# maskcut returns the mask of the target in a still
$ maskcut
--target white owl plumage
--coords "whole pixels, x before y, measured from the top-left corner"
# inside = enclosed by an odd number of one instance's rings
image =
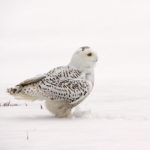
[[[71,114],[71,109],[81,103],[91,92],[93,88],[94,84],[94,67],[97,61],[98,60],[97,55],[90,47],[86,46],[80,48],[74,53],[70,62],[68,66],[62,66],[55,68],[51,70],[47,73],[24,81],[12,88],[7,89],[7,92],[14,96],[16,98],[23,98],[29,100],[29,99],[34,100],[46,100],[46,106],[49,111],[53,113],[58,117],[66,117]]]

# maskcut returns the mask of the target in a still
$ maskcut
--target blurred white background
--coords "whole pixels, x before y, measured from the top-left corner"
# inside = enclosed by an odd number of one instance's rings
[[[133,85],[144,91],[148,88],[150,81],[150,43],[149,45],[150,37],[150,2],[147,0],[128,0],[124,1],[116,0],[108,0],[104,1],[94,0],[45,0],[0,0],[0,52],[1,82],[5,84],[12,85],[34,75],[44,73],[56,66],[67,64],[72,54],[78,47],[87,45],[92,47],[96,51],[98,52],[99,58],[99,62],[96,67],[96,90],[99,86],[103,89],[102,85],[112,88],[110,84],[115,85],[132,86]]]
[[[19,104],[19,101],[14,101],[13,97],[5,93],[7,88],[13,86],[25,79],[47,72],[52,68],[61,65],[66,65],[69,61],[73,52],[81,46],[90,46],[99,54],[99,61],[95,69],[95,86],[93,91],[89,97],[74,112],[76,113],[75,118],[65,119],[58,119],[52,118],[46,110],[41,108],[42,102],[29,103],[28,107],[24,103],[18,107],[0,107],[0,119],[1,123],[0,130],[0,149],[5,150],[11,149],[18,150],[31,150],[35,149],[40,150],[49,150],[50,148],[54,150],[70,149],[103,150],[150,150],[150,49],[150,0],[0,0],[0,96],[0,104],[5,101]]]

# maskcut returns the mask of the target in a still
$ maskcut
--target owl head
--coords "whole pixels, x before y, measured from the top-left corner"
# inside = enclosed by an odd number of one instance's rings
[[[80,47],[77,51],[76,50],[72,57],[70,63],[70,65],[82,70],[83,68],[83,70],[86,69],[92,69],[95,65],[98,60],[98,56],[97,56],[96,52],[95,52],[88,46],[82,46],[84,47]]]

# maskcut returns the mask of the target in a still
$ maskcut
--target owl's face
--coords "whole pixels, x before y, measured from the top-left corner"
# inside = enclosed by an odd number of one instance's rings
[[[72,58],[72,61],[71,62],[75,65],[73,66],[77,66],[81,68],[90,68],[94,67],[97,61],[98,61],[98,57],[96,53],[89,47],[87,46],[83,46],[85,47],[80,47],[74,54]]]
[[[89,63],[87,62],[92,63],[96,63],[98,61],[98,57],[96,53],[89,47],[87,46],[83,46],[85,47],[80,47],[79,50],[79,54],[81,58],[82,59],[86,62]]]

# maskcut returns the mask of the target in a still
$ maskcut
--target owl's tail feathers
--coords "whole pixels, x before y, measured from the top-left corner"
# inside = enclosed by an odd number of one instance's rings
[[[7,92],[13,96],[16,100],[29,100],[33,101],[38,100],[37,97],[33,97],[29,95],[27,95],[23,93],[22,92],[23,86],[21,85],[17,85],[13,88],[9,88],[8,87]]]
[[[19,94],[21,92],[22,88],[22,86],[21,85],[17,85],[13,88],[8,88],[7,91],[9,94],[14,95]]]

